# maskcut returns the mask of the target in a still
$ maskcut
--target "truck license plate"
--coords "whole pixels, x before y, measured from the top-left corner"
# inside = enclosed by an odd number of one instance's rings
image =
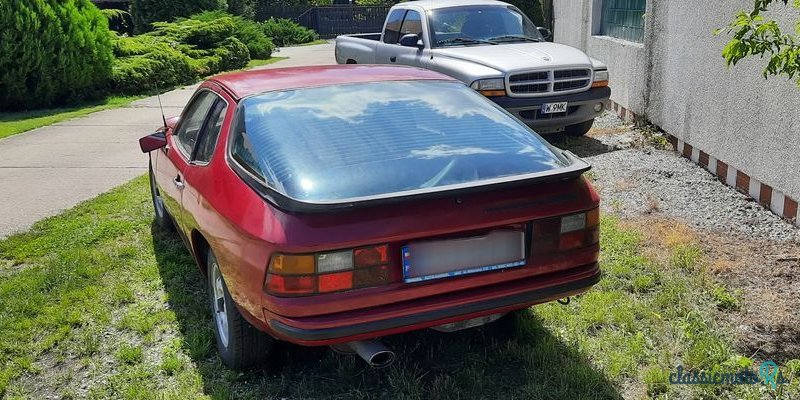
[[[542,104],[541,109],[541,113],[545,114],[558,113],[562,113],[567,111],[568,102],[560,102],[556,103],[548,103]]]

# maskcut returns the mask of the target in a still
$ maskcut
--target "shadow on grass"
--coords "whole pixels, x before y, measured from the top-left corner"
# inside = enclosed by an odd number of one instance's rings
[[[177,235],[163,232],[153,224],[154,247],[160,273],[168,295],[169,306],[176,314],[183,341],[183,350],[193,361],[202,379],[205,392],[215,398],[366,399],[613,399],[622,398],[611,382],[572,347],[561,342],[547,330],[534,314],[528,311],[511,314],[488,326],[449,334],[426,330],[383,338],[384,343],[398,354],[398,360],[391,367],[380,370],[371,369],[359,358],[335,354],[324,347],[308,348],[281,343],[274,347],[268,364],[259,369],[242,372],[229,370],[221,364],[213,344],[213,324],[207,304],[204,280]]]

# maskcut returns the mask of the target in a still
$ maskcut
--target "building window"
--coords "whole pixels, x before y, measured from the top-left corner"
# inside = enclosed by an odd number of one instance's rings
[[[644,17],[646,6],[646,0],[602,0],[602,21],[600,34],[634,42],[642,43],[644,38]]]

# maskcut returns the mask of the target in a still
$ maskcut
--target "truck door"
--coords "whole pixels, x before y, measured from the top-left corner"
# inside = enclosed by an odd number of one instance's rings
[[[405,35],[410,34],[416,34],[424,42],[428,41],[424,33],[423,22],[420,12],[413,10],[395,10],[388,16],[382,42],[377,46],[376,53],[376,63],[394,65],[392,64],[420,67],[425,67],[429,57],[429,50],[413,47],[403,46],[399,44],[399,40]]]

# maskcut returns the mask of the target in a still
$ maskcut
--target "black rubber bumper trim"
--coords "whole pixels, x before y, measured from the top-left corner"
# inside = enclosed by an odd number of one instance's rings
[[[518,108],[536,106],[546,103],[559,102],[564,102],[575,103],[602,100],[607,100],[611,94],[611,89],[608,87],[602,87],[600,88],[593,88],[587,91],[572,94],[548,96],[549,97],[510,97],[506,96],[496,97],[490,97],[490,99],[503,108]]]
[[[272,319],[268,323],[274,330],[287,337],[307,341],[317,341],[334,339],[397,328],[456,316],[511,306],[518,304],[532,303],[539,299],[550,298],[557,295],[593,286],[600,281],[601,273],[598,269],[596,274],[589,277],[567,283],[521,293],[517,295],[468,304],[460,307],[437,310],[403,317],[365,323],[342,327],[319,329],[303,329],[287,325],[280,321]]]

